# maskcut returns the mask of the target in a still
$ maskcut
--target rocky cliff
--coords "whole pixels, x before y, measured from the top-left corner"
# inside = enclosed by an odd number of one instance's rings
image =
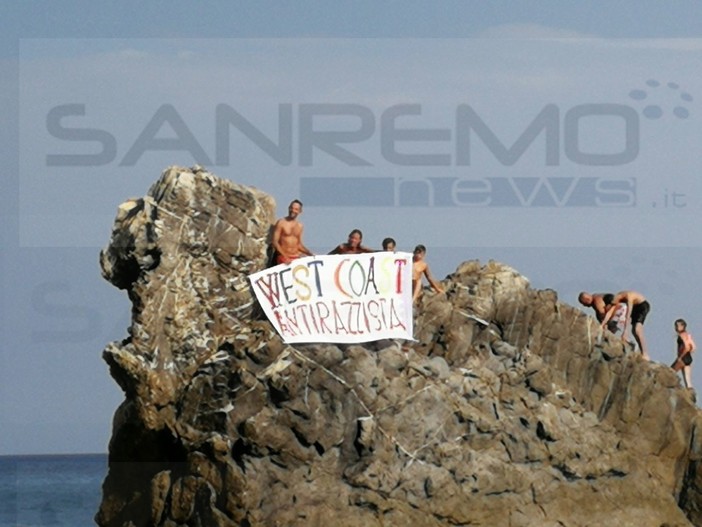
[[[126,398],[115,414],[102,504],[95,520],[102,526],[496,526],[667,526],[702,525],[702,487],[700,413],[669,367],[644,362],[624,349],[619,339],[598,333],[598,324],[579,310],[558,301],[556,291],[531,289],[526,278],[502,263],[466,261],[444,280],[445,294],[426,293],[416,311],[415,342],[377,342],[364,345],[286,345],[257,313],[246,275],[265,266],[267,234],[274,219],[274,201],[262,192],[223,180],[203,170],[172,167],[165,172],[144,197],[120,205],[110,242],[100,255],[104,278],[127,292],[134,309],[127,339],[106,345],[103,356]]]

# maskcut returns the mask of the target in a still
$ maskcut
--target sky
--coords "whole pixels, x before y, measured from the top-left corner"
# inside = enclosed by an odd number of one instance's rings
[[[108,240],[118,204],[143,195],[168,165],[202,165],[218,176],[260,188],[274,196],[281,216],[292,198],[303,199],[306,246],[323,254],[344,240],[351,228],[363,229],[365,244],[375,248],[388,235],[405,251],[423,242],[433,274],[442,279],[466,259],[501,260],[528,277],[533,287],[555,289],[561,300],[576,306],[578,292],[634,289],[646,295],[653,307],[644,327],[653,360],[670,364],[674,355],[673,320],[684,317],[694,337],[702,323],[699,305],[701,211],[698,146],[702,137],[702,1],[668,3],[630,0],[606,6],[573,1],[350,2],[122,2],[114,5],[70,0],[63,2],[1,2],[0,155],[4,169],[1,194],[0,455],[107,452],[113,414],[123,397],[100,356],[107,343],[125,337],[131,311],[127,296],[101,278],[97,255]],[[693,385],[702,386],[702,372],[693,364]]]

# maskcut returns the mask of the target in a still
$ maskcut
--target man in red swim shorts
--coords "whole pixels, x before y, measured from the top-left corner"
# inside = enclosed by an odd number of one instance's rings
[[[297,199],[291,202],[288,208],[288,216],[280,219],[275,223],[272,239],[272,245],[275,252],[275,264],[287,264],[304,255],[312,256],[314,254],[302,243],[303,225],[297,219],[302,212],[303,204]]]

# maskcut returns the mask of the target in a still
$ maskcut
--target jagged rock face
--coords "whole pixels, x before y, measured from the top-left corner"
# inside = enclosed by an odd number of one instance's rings
[[[134,311],[128,340],[109,344],[103,354],[127,398],[116,413],[110,449],[110,470],[103,487],[103,502],[96,519],[100,525],[362,526],[665,526],[702,525],[702,471],[697,469],[702,446],[696,432],[700,416],[669,367],[642,362],[610,335],[599,335],[596,321],[560,301],[554,292],[532,290],[524,277],[503,264],[466,262],[444,280],[445,295],[426,292],[416,310],[415,342],[380,341],[363,345],[286,345],[257,314],[245,275],[263,267],[273,208],[273,199],[257,191],[227,182],[201,170],[170,168],[143,198],[120,206],[110,245],[101,253],[102,274],[116,286],[128,290]]]
[[[246,275],[263,267],[266,259],[266,240],[274,215],[274,201],[265,194],[218,178],[199,169],[191,170],[174,167],[165,171],[143,199],[130,200],[120,206],[109,246],[99,255],[103,276],[117,287],[128,290],[133,306],[133,317],[127,342],[109,344],[104,354],[114,377],[130,399],[138,400],[140,412],[154,430],[177,424],[174,409],[183,387],[189,383],[198,367],[239,335],[241,322],[250,319],[255,307]]]

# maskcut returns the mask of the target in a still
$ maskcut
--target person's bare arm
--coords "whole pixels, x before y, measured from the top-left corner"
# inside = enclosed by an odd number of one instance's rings
[[[689,353],[693,352],[696,348],[695,344],[690,334],[688,332],[683,339],[684,348],[683,353]]]
[[[300,252],[309,256],[314,256],[314,254],[306,247],[302,241],[303,237],[302,238],[304,228],[302,224],[300,224],[299,241],[298,247]]]
[[[605,328],[612,317],[617,308],[618,304],[613,302],[607,310],[604,317],[601,322],[601,328]]]
[[[435,280],[431,273],[428,264],[424,270],[424,274],[428,281],[430,285],[435,291],[439,293],[443,293],[444,291],[440,283]]]

